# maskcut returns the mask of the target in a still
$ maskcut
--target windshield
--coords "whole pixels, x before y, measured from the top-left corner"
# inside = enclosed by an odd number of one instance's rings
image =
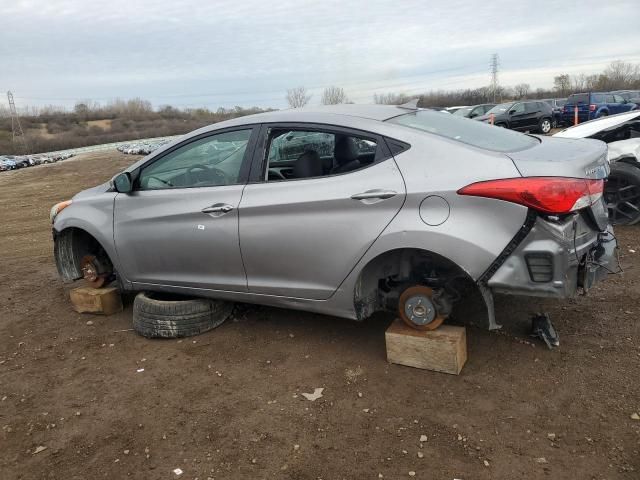
[[[453,115],[456,115],[466,117],[471,112],[473,108],[471,107],[463,107],[465,108],[461,108],[454,112]]]
[[[508,103],[498,104],[486,113],[488,114],[492,114],[490,113],[496,114],[500,114],[504,113],[510,109],[514,104],[514,102],[510,102]]]
[[[536,138],[510,130],[490,125],[482,122],[426,110],[420,110],[389,119],[388,122],[427,132],[477,147],[498,152],[513,152],[530,148],[539,143]]]

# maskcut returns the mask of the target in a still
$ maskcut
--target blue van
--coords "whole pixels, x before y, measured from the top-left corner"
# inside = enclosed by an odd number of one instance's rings
[[[638,108],[636,104],[627,101],[619,94],[599,92],[594,92],[590,93],[578,93],[569,96],[563,108],[562,118],[564,123],[570,125],[574,124],[575,107],[577,104],[579,123],[604,116],[626,112]]]

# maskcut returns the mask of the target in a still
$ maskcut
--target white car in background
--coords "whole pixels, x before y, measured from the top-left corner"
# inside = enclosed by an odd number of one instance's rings
[[[585,122],[573,127],[567,128],[553,136],[564,138],[590,138],[603,141],[608,144],[608,159],[611,165],[611,171],[605,187],[604,195],[612,224],[634,224],[640,222],[640,109],[628,112],[609,116]]]

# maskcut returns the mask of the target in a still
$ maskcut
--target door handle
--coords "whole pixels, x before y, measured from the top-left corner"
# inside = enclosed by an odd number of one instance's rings
[[[200,211],[203,213],[208,214],[214,213],[225,214],[231,211],[234,207],[230,205],[221,203],[218,203],[213,205],[209,207],[204,208]]]
[[[397,194],[397,192],[390,190],[384,190],[376,189],[374,190],[370,190],[360,193],[352,195],[351,199],[357,200],[376,199],[386,199],[391,198]]]

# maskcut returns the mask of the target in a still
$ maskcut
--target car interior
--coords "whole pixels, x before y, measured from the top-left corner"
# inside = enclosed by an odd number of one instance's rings
[[[356,170],[372,164],[375,160],[377,143],[370,139],[337,133],[312,131],[275,129],[270,132],[269,139],[267,181],[278,181],[318,177],[344,173]]]

